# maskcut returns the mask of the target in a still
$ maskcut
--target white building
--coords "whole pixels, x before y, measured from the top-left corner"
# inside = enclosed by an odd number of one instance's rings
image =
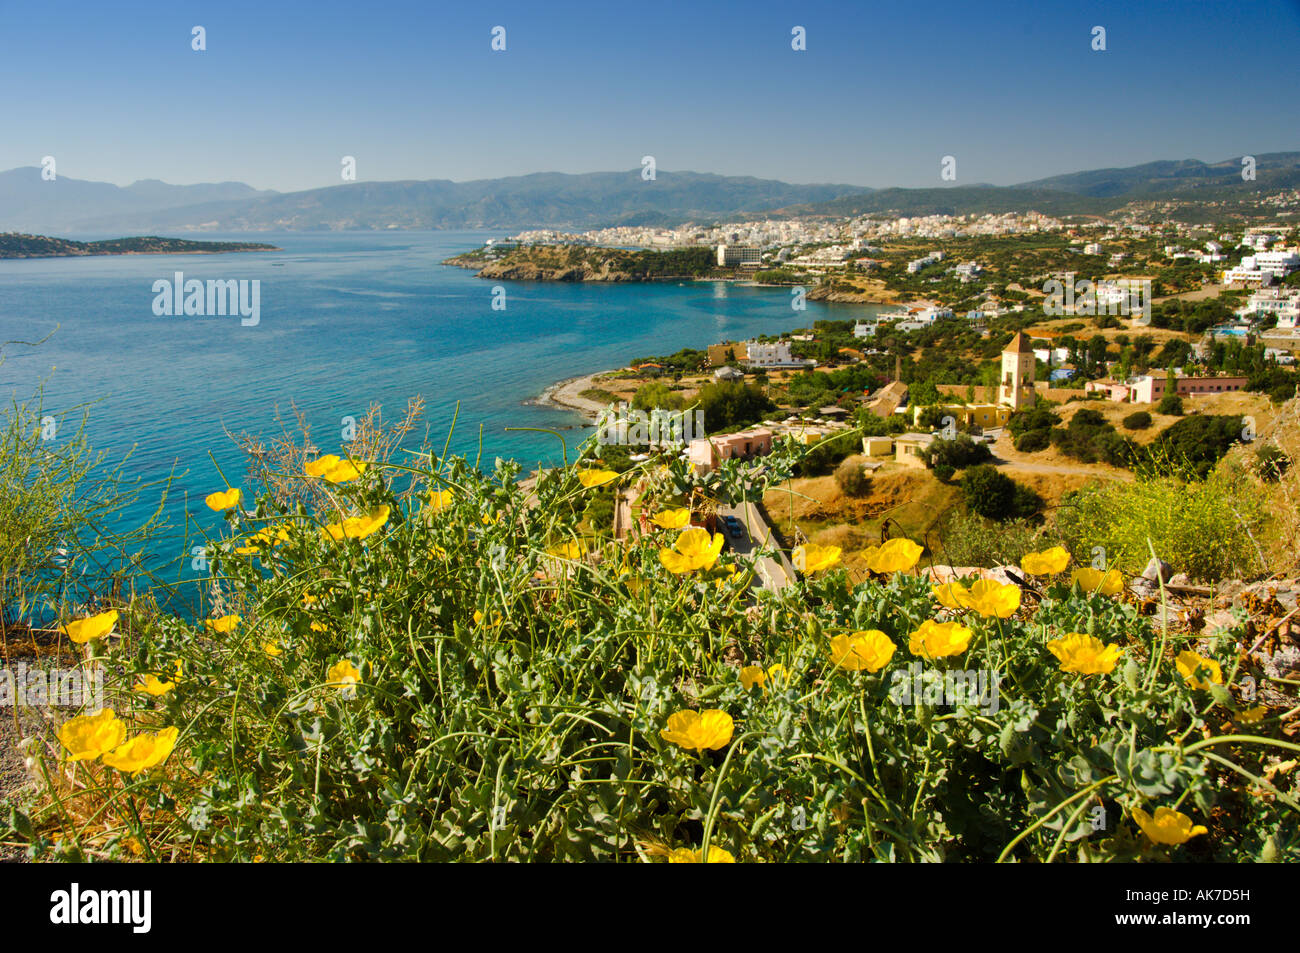
[[[1285,330],[1295,330],[1300,316],[1300,290],[1279,288],[1262,288],[1253,293],[1237,314],[1243,317],[1275,315],[1277,319],[1277,328]]]
[[[733,267],[756,266],[761,263],[761,250],[756,245],[726,244],[718,244],[717,249],[717,262],[720,267]]]
[[[1102,255],[1102,246],[1098,243],[1089,243],[1084,246],[1083,250],[1084,254],[1091,255]]]
[[[1223,281],[1227,284],[1259,284],[1268,275],[1281,279],[1300,268],[1300,255],[1294,250],[1262,251],[1242,258],[1240,265],[1225,272]]]
[[[792,355],[789,341],[780,341],[768,343],[759,343],[753,340],[745,343],[747,357],[743,362],[748,367],[810,367],[814,362],[798,358]]]
[[[855,323],[853,334],[855,338],[865,338],[874,337],[877,326],[875,322],[865,322],[859,321]]]

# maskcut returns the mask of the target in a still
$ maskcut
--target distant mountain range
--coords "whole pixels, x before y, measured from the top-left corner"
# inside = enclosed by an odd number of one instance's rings
[[[1240,157],[1210,164],[1194,160],[1161,161],[1131,167],[1069,173],[1009,187],[978,185],[920,189],[875,189],[835,184],[799,185],[750,177],[661,171],[649,182],[639,171],[574,174],[548,173],[456,183],[446,180],[347,183],[294,193],[263,192],[238,182],[180,186],[147,179],[125,187],[66,178],[46,182],[36,166],[0,172],[0,231],[39,233],[141,233],[213,231],[542,228],[581,230],[614,225],[673,226],[689,221],[705,223],[760,216],[835,215],[893,212],[904,215],[1034,211],[1050,214],[1100,214],[1137,200],[1231,201],[1282,188],[1300,187],[1300,151],[1257,155],[1256,181],[1242,181]]]

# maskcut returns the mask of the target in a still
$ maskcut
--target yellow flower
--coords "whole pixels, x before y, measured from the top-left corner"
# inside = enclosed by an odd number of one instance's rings
[[[723,748],[731,741],[734,729],[733,719],[727,712],[716,709],[707,709],[701,712],[686,710],[675,712],[668,717],[667,726],[660,733],[662,738],[685,749],[700,752],[706,749],[713,750]]]
[[[964,608],[966,605],[965,600],[969,592],[961,583],[955,581],[931,587],[936,598],[942,606],[952,609]]]
[[[322,534],[336,541],[345,538],[364,539],[371,535],[387,523],[390,511],[388,505],[382,505],[361,516],[346,517],[341,524],[330,524],[322,530]]]
[[[676,509],[662,511],[650,517],[651,522],[664,529],[670,530],[683,528],[690,522],[691,510],[685,507]]]
[[[445,490],[441,491],[435,490],[430,492],[425,508],[432,512],[438,512],[452,504],[454,497],[454,493],[450,490]]]
[[[269,657],[274,658],[280,656],[283,650],[280,646],[273,642],[267,642],[263,643],[263,650]]]
[[[786,667],[780,663],[775,663],[767,669],[767,678],[774,683],[787,681],[789,677]]]
[[[831,568],[839,564],[842,554],[841,546],[825,546],[809,543],[797,547],[793,550],[792,561],[795,568],[801,572],[811,575]]]
[[[707,530],[696,527],[684,531],[677,539],[673,549],[661,548],[658,553],[661,564],[672,573],[681,574],[698,569],[709,569],[714,565],[721,551],[724,540],[722,534],[713,534],[712,540]]]
[[[1175,845],[1184,843],[1194,836],[1208,833],[1208,829],[1201,825],[1193,825],[1191,819],[1181,812],[1165,807],[1157,807],[1153,817],[1140,808],[1133,808],[1132,815],[1142,830],[1151,841],[1158,844]]]
[[[766,675],[760,666],[745,666],[740,669],[739,674],[743,689],[749,692],[756,685],[766,691],[765,687]]]
[[[494,612],[492,621],[488,625],[489,629],[500,625],[502,621],[502,614],[499,612]],[[483,623],[484,616],[481,611],[476,610],[473,615],[473,621],[475,625],[479,625]]]
[[[916,630],[910,634],[909,649],[912,654],[935,658],[960,654],[968,648],[973,630],[956,622],[939,623],[928,619]]]
[[[1269,708],[1264,705],[1259,705],[1252,708],[1241,711],[1238,716],[1239,720],[1245,723],[1257,723],[1263,720],[1268,714]]]
[[[92,760],[118,747],[125,737],[126,725],[116,718],[114,710],[105,708],[93,715],[72,718],[62,725],[58,733],[59,741],[69,753],[69,760],[75,761]]]
[[[581,559],[585,555],[586,550],[582,543],[576,540],[572,540],[551,548],[548,551],[550,554],[564,559],[575,560]]]
[[[142,676],[140,682],[135,685],[133,690],[137,692],[145,692],[155,697],[161,696],[172,690],[175,686],[174,682],[170,681],[163,682],[156,674],[149,673]]]
[[[355,686],[359,683],[361,676],[359,669],[349,659],[342,659],[327,670],[327,687],[343,688],[349,692],[355,693]]]
[[[177,727],[168,727],[156,733],[144,733],[133,738],[118,747],[113,752],[104,755],[102,760],[105,765],[127,773],[136,774],[163,763],[172,753],[179,733]]]
[[[867,671],[873,673],[878,671],[888,663],[896,649],[895,643],[884,633],[878,630],[869,630],[835,636],[830,641],[830,654],[832,662],[838,667],[852,671]]]
[[[709,846],[708,855],[706,862],[703,850],[693,850],[689,848],[679,848],[672,851],[668,857],[668,863],[735,863],[734,857],[730,852],[715,846]]]
[[[1188,684],[1197,689],[1208,690],[1212,684],[1223,685],[1223,678],[1221,668],[1217,661],[1203,657],[1190,650],[1184,650],[1175,659],[1176,668]],[[1209,678],[1203,679],[1196,675],[1198,671],[1204,672]]]
[[[1020,559],[1020,566],[1023,571],[1031,575],[1051,575],[1063,572],[1070,561],[1070,553],[1060,545],[1041,552],[1027,554]]]
[[[355,479],[366,470],[367,464],[363,462],[355,462],[341,458],[336,455],[325,455],[305,465],[304,472],[307,476],[323,478],[332,483],[344,483]]]
[[[205,620],[205,626],[211,630],[220,634],[227,634],[233,631],[239,624],[241,620],[240,616],[231,614],[215,619]]]
[[[869,569],[874,573],[905,572],[911,570],[917,563],[923,551],[922,546],[908,539],[899,537],[887,541],[879,547],[871,547],[863,553]]]
[[[248,536],[244,544],[235,548],[234,553],[241,555],[255,555],[280,543],[286,541],[289,537],[287,527],[266,527]]]
[[[1047,643],[1047,648],[1059,659],[1061,671],[1083,674],[1106,674],[1111,672],[1123,650],[1115,645],[1106,645],[1094,636],[1078,633],[1070,633],[1065,636]]]
[[[83,644],[94,639],[99,639],[109,634],[118,620],[119,615],[117,610],[112,610],[72,622],[62,627],[62,631],[76,644]]]
[[[1072,583],[1077,583],[1086,592],[1093,592],[1098,591],[1104,595],[1115,595],[1123,590],[1123,580],[1121,574],[1116,570],[1112,569],[1106,572],[1088,567],[1083,567],[1075,570],[1072,574]]]
[[[241,497],[241,491],[237,488],[229,488],[225,491],[213,493],[205,497],[205,504],[214,511],[221,511],[235,507],[239,504]]]
[[[979,580],[973,584],[963,600],[964,605],[974,610],[982,616],[987,617],[1007,618],[1013,615],[1020,606],[1021,594],[1019,587],[1013,584],[1000,584],[992,580]]]
[[[610,470],[598,469],[578,471],[578,478],[584,488],[590,488],[602,486],[616,479],[618,474]]]

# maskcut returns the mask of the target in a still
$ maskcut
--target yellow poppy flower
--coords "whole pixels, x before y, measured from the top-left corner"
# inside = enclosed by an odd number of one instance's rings
[[[909,649],[912,654],[935,658],[960,654],[968,648],[973,630],[954,621],[941,623],[926,619],[919,628],[911,633],[909,639]]]
[[[992,580],[979,580],[972,585],[962,603],[985,617],[1007,618],[1015,614],[1020,605],[1021,595],[1019,587],[1013,584],[1000,584]]]
[[[873,573],[905,572],[911,570],[917,563],[925,548],[909,539],[899,537],[887,541],[879,547],[871,547],[863,553],[868,567]]]
[[[1070,561],[1070,553],[1060,545],[1041,552],[1029,553],[1023,556],[1020,561],[1020,566],[1023,571],[1031,575],[1051,575],[1063,572]]]
[[[679,535],[672,549],[664,548],[659,549],[659,558],[662,565],[674,574],[681,574],[698,569],[709,569],[714,565],[721,551],[724,542],[722,534],[713,534],[712,538],[707,530],[697,527],[686,530]]]
[[[785,666],[780,663],[775,663],[767,669],[767,678],[774,683],[788,681],[789,674]]]
[[[763,669],[759,666],[752,666],[746,666],[741,668],[739,674],[742,685],[745,691],[750,691],[753,687],[757,686],[765,690],[766,675]]]
[[[946,608],[955,609],[966,607],[965,600],[969,592],[961,583],[954,581],[942,585],[932,586],[932,590],[939,603]]]
[[[1222,671],[1218,662],[1212,659],[1203,657],[1191,650],[1184,650],[1175,659],[1176,669],[1186,682],[1194,688],[1202,690],[1209,690],[1212,684],[1223,685]],[[1201,678],[1196,675],[1198,671],[1205,672],[1209,678]]]
[[[446,508],[452,504],[454,497],[453,491],[449,490],[435,490],[430,492],[425,508],[431,512],[438,512]]]
[[[1078,583],[1082,590],[1086,592],[1099,592],[1104,595],[1115,595],[1123,590],[1123,577],[1117,570],[1112,569],[1105,572],[1088,567],[1083,567],[1075,570],[1072,574],[1072,583]]]
[[[548,553],[561,558],[571,560],[577,560],[582,558],[586,554],[586,550],[582,543],[576,540],[572,540],[548,549]]]
[[[809,543],[794,548],[792,555],[792,563],[798,571],[810,575],[832,568],[840,563],[842,554],[842,548],[837,546],[825,546]]]
[[[360,670],[348,659],[342,659],[327,670],[327,687],[343,688],[346,693],[355,694],[355,686],[359,683],[361,676]]]
[[[675,509],[661,511],[650,517],[650,521],[661,528],[670,530],[682,528],[689,524],[692,510],[684,507]]]
[[[493,628],[499,626],[503,618],[501,612],[494,612],[492,621],[486,627]],[[473,615],[473,621],[475,625],[483,624],[484,615],[481,611],[476,610]]]
[[[105,765],[130,774],[136,774],[161,764],[169,757],[173,750],[179,733],[177,727],[168,727],[156,733],[144,733],[133,738],[118,747],[112,752],[103,756],[102,760]]]
[[[93,760],[121,745],[126,734],[126,725],[118,719],[112,709],[105,708],[93,715],[75,717],[64,723],[58,731],[59,741],[68,752],[68,759],[74,761]]]
[[[615,480],[618,475],[613,471],[602,469],[578,470],[578,478],[584,488],[590,488],[602,486]]]
[[[76,644],[83,644],[94,639],[102,638],[109,634],[117,622],[119,617],[118,610],[109,611],[72,622],[62,627],[62,631]]]
[[[690,522],[690,507],[683,506],[674,510],[661,510],[654,515],[650,517],[650,521],[660,528],[665,529],[680,529]]]
[[[390,510],[387,505],[382,505],[363,515],[344,518],[341,524],[330,524],[321,531],[323,535],[336,541],[346,538],[355,539],[365,539],[384,526],[388,521]]]
[[[1192,837],[1208,833],[1208,829],[1201,825],[1194,825],[1188,816],[1176,810],[1165,807],[1157,807],[1153,817],[1140,808],[1134,808],[1131,813],[1141,829],[1152,842],[1165,845],[1176,845],[1184,843]]]
[[[304,472],[307,476],[315,478],[322,478],[332,483],[344,483],[355,479],[364,472],[367,467],[366,462],[356,462],[347,460],[336,455],[326,455],[308,463],[304,467]]]
[[[1123,650],[1118,646],[1105,644],[1094,636],[1078,633],[1070,633],[1065,636],[1048,642],[1046,647],[1059,659],[1061,671],[1087,675],[1092,674],[1107,674],[1113,670],[1119,657]]]
[[[241,497],[241,491],[237,488],[229,488],[225,491],[213,493],[205,497],[205,504],[211,509],[218,512],[235,507],[239,504]]]
[[[703,850],[693,850],[689,848],[679,848],[672,851],[668,857],[668,863],[736,863],[734,857],[730,852],[715,846],[709,846],[707,860],[706,862]]]
[[[715,750],[725,747],[732,739],[735,722],[727,712],[716,709],[707,709],[701,712],[690,710],[682,710],[669,715],[666,727],[659,732],[662,738],[685,749],[700,752],[706,749]]]
[[[851,671],[877,672],[888,663],[896,649],[895,643],[884,633],[878,630],[868,630],[835,636],[830,641],[830,655],[832,663],[840,668]]]
[[[274,658],[280,656],[283,651],[281,647],[275,643],[270,641],[263,643],[263,650],[267,656]]]
[[[163,682],[156,674],[149,673],[142,676],[140,681],[132,689],[137,692],[144,692],[155,697],[163,695],[172,690],[175,686],[174,682],[170,681]]]
[[[289,539],[287,527],[281,526],[279,527],[265,527],[247,537],[243,545],[235,547],[234,553],[241,555],[255,555]]]
[[[1238,719],[1245,723],[1257,723],[1263,720],[1268,714],[1269,708],[1264,705],[1259,705],[1239,712]]]
[[[204,624],[209,629],[220,634],[227,634],[233,631],[239,624],[241,620],[240,616],[233,614],[214,619],[205,620]]]

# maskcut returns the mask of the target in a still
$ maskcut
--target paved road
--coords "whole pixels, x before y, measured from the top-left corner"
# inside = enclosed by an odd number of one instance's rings
[[[744,540],[735,540],[728,536],[728,543],[737,554],[746,555],[757,551],[759,555],[756,564],[758,576],[764,588],[776,593],[796,579],[795,570],[784,553],[779,547],[770,527],[763,518],[755,505],[751,503],[743,503],[736,507],[719,506],[718,516],[735,516],[746,527],[747,535]]]

